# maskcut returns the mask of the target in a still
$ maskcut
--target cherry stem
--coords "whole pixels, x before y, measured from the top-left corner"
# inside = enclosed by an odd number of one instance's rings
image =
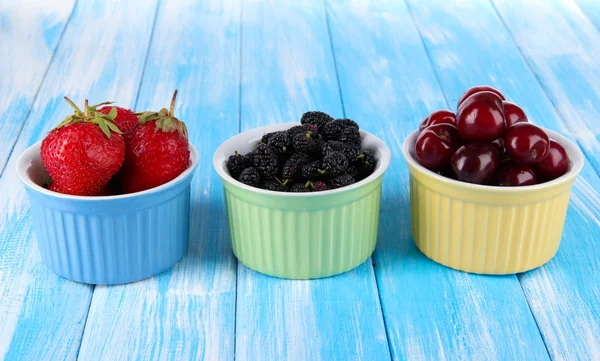
[[[171,117],[174,116],[174,112],[176,97],[178,92],[177,88],[174,92],[174,93],[170,107],[170,114],[169,114]]]

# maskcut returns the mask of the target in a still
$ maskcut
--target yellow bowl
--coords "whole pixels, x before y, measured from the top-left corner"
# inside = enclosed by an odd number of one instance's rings
[[[411,223],[413,239],[419,250],[432,260],[449,267],[463,271],[484,274],[509,274],[527,271],[540,266],[551,260],[556,253],[560,243],[572,185],[583,166],[584,158],[579,148],[571,141],[555,132],[545,129],[550,138],[560,143],[565,149],[570,159],[569,169],[566,174],[550,182],[525,187],[504,187],[477,185],[453,180],[437,174],[420,165],[416,159],[414,149],[418,131],[411,133],[403,143],[403,154],[410,169],[410,183]]]

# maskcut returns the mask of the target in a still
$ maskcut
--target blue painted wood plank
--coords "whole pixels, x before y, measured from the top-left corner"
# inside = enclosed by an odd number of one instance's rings
[[[409,4],[446,95],[451,104],[455,104],[464,89],[477,84],[489,84],[499,89],[510,99],[521,105],[533,122],[569,135],[581,134],[586,122],[578,117],[586,111],[573,103],[561,102],[555,103],[559,111],[570,109],[568,119],[560,116],[544,91],[561,88],[558,83],[541,86],[520,53],[509,33],[491,5],[484,2],[462,3],[460,7],[449,1],[436,1],[427,5],[411,0]],[[574,188],[560,248],[555,258],[544,267],[518,276],[552,360],[590,360],[599,358],[600,336],[598,303],[600,271],[600,255],[596,243],[600,230],[596,221],[600,205],[596,189],[600,189],[600,182],[591,165],[587,164]],[[572,56],[558,54],[565,50],[561,45],[575,42],[567,41],[558,34],[574,34],[559,14],[566,10],[547,7],[540,2],[531,8],[526,1],[508,12],[509,4],[497,2],[498,6],[513,33],[518,32],[534,48],[537,40],[544,43],[542,58],[552,61],[555,57],[567,59]],[[553,82],[575,82],[582,76],[572,67],[552,70],[545,64],[538,65]],[[522,24],[521,14],[531,14],[526,24]],[[561,96],[567,95],[563,88]],[[580,55],[587,56],[583,50]]]
[[[238,1],[214,0],[213,1],[161,2],[137,106],[138,110],[159,109],[168,105],[174,89],[179,90],[175,115],[187,123],[190,142],[196,146],[200,155],[200,161],[192,185],[189,253],[173,269],[153,278],[123,286],[96,286],[78,360],[234,360],[235,299],[236,291],[236,261],[231,251],[223,193],[219,178],[212,169],[212,157],[214,150],[225,140],[239,132],[239,107],[240,7]]]
[[[388,360],[389,353],[371,260],[370,259],[355,270],[337,277],[308,281],[297,281],[278,279],[262,275],[239,264],[236,317],[236,360]],[[242,131],[261,125],[293,121],[298,121],[303,113],[310,110],[322,110],[337,118],[343,115],[323,4],[319,2],[273,1],[264,2],[244,1],[242,11],[243,23],[241,105]]]
[[[26,193],[13,170],[18,156],[30,145],[40,139],[72,110],[62,98],[66,94],[79,104],[88,96],[90,101],[117,100],[124,106],[132,106],[137,93],[156,9],[156,3],[150,3],[145,7],[139,7],[136,2],[106,3],[102,1],[86,1],[84,5],[77,5],[33,106],[7,164],[7,170],[0,179],[0,317],[0,360],[75,360],[78,351],[92,294],[92,287],[68,281],[55,275],[42,263],[35,240]]]
[[[595,26],[596,28],[600,30],[600,2],[593,0],[575,0],[581,9],[589,19]]]
[[[49,64],[75,4],[75,0],[63,1],[46,1],[43,6],[30,6],[17,2],[5,0],[0,2],[0,43],[2,47],[0,54],[0,119],[0,176],[3,171],[9,156],[30,108],[34,100],[46,70]]]
[[[401,145],[405,137],[412,132],[429,112],[448,106],[407,7],[403,2],[383,1],[372,3],[331,0],[327,2],[333,42],[346,114],[383,139],[390,146],[393,160],[385,181],[378,245],[374,257],[376,275],[393,359],[401,360],[549,360],[548,355],[516,276],[490,277],[459,272],[434,263],[420,253],[411,240],[408,169],[401,153]]]

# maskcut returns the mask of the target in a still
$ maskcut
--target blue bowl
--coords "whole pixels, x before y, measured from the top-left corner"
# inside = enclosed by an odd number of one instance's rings
[[[198,152],[190,145],[191,166],[173,181],[155,188],[136,193],[114,196],[88,197],[66,195],[50,191],[41,186],[50,180],[41,160],[40,141],[27,149],[17,161],[17,172],[28,193],[40,253],[44,262],[55,273],[70,280],[91,284],[115,284],[133,282],[153,276],[170,268],[181,259],[187,250],[189,229],[190,185],[194,171],[198,163]]]

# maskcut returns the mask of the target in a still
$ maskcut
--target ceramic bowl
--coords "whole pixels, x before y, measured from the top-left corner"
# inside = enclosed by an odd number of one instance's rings
[[[369,133],[361,130],[363,148],[373,152],[378,161],[373,174],[361,181],[349,186],[328,191],[305,193],[290,193],[269,191],[245,185],[230,176],[226,166],[227,158],[236,151],[243,154],[251,151],[264,134],[287,129],[299,123],[288,123],[263,127],[244,132],[228,140],[217,149],[213,159],[214,167],[221,178],[225,192],[233,252],[244,265],[259,272],[276,277],[295,279],[310,279],[336,275],[353,269],[370,257],[376,245],[382,180],[390,162],[390,150],[381,140]]]
[[[416,245],[426,256],[439,263],[458,270],[484,274],[509,274],[527,271],[540,266],[552,259],[559,247],[572,186],[584,163],[583,154],[574,143],[556,132],[544,129],[551,139],[558,141],[565,149],[570,159],[569,172],[554,180],[536,185],[517,187],[502,187],[470,184],[441,176],[420,165],[416,159],[414,147],[419,131],[412,132],[403,143],[403,154],[410,169],[410,194],[412,235]]]
[[[191,166],[172,181],[155,188],[136,193],[112,196],[89,197],[66,195],[50,191],[41,186],[50,180],[41,160],[40,149],[41,141],[26,149],[17,162],[17,172],[28,193],[39,250],[43,260],[52,271],[65,278],[79,282],[93,284],[114,284],[132,282],[153,276],[168,269],[181,259],[187,249],[189,228],[190,186],[194,170],[199,162],[196,149],[190,145]]]

